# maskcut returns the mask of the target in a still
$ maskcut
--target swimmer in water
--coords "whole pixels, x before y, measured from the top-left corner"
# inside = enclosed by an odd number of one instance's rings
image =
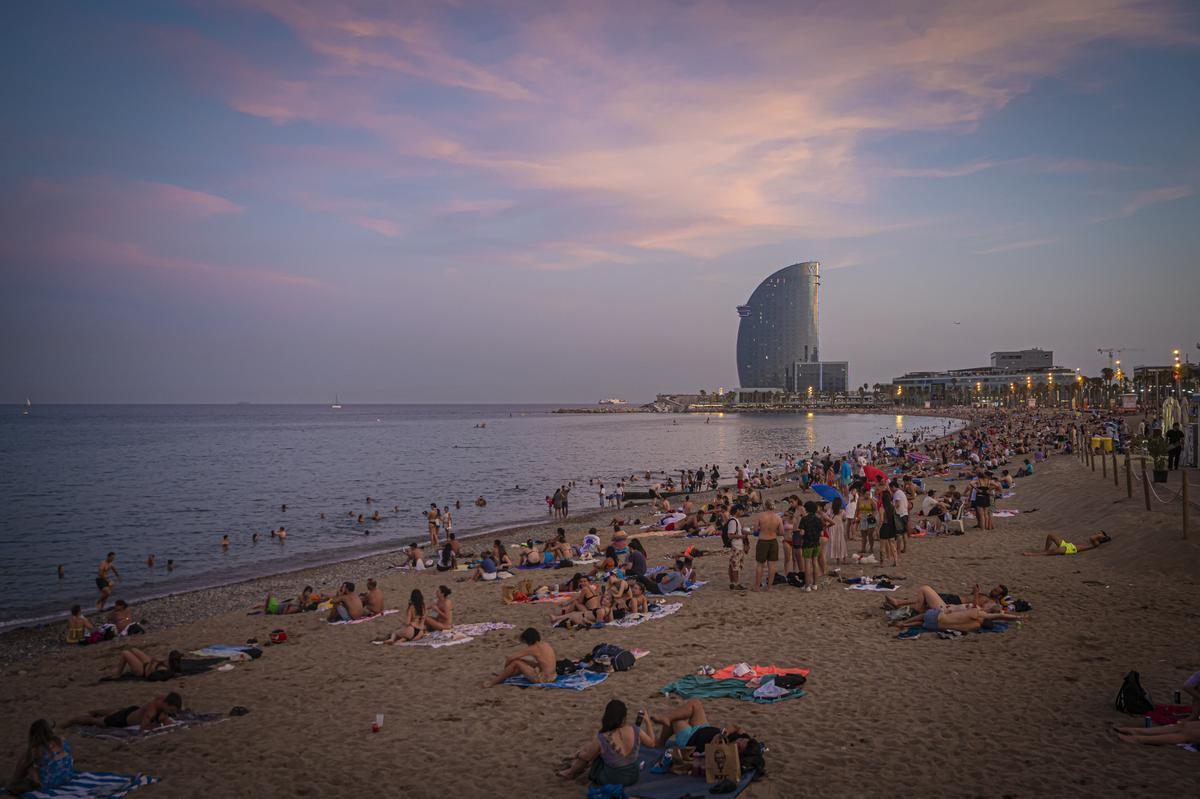
[[[65,576],[65,570],[63,564],[59,564],[57,568],[58,578],[62,580]]]
[[[320,512],[319,515],[319,519],[324,520],[326,517],[324,512]]]
[[[155,554],[150,554],[146,561],[146,565],[151,568],[153,568],[155,564]]]
[[[281,542],[285,540],[287,536],[287,532],[282,525],[277,532],[276,535]]]
[[[475,500],[475,505],[478,507],[486,507],[487,503],[486,499],[481,495]]]
[[[220,544],[223,549],[227,549],[229,545],[229,537],[227,534],[222,537]]]
[[[175,567],[173,559],[168,559],[166,568],[168,572],[173,572]]]
[[[281,507],[281,512],[286,512],[287,510],[287,506],[286,504],[282,504]]]
[[[252,533],[252,544],[256,544],[258,541],[258,534],[259,533],[256,532]]]

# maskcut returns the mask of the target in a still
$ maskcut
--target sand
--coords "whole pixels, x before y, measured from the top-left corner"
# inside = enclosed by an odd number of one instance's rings
[[[834,584],[810,595],[785,586],[761,595],[727,590],[724,555],[697,560],[700,578],[712,580],[669,618],[631,628],[570,632],[548,629],[546,605],[502,605],[500,584],[451,583],[461,622],[507,621],[517,629],[490,632],[468,644],[440,649],[373,647],[369,640],[394,628],[394,617],[353,626],[329,626],[314,614],[283,618],[245,615],[271,579],[227,590],[246,600],[243,609],[156,630],[134,642],[151,653],[259,638],[278,625],[288,629],[289,641],[249,664],[168,683],[197,711],[249,707],[250,715],[129,744],[69,736],[80,769],[148,772],[164,779],[134,796],[423,796],[581,797],[586,788],[553,775],[562,757],[591,737],[609,698],[658,713],[675,703],[660,696],[659,687],[708,663],[718,668],[737,661],[812,668],[805,698],[764,707],[725,699],[709,703],[710,718],[721,724],[742,724],[769,745],[768,775],[745,796],[881,796],[1182,795],[1194,779],[1200,756],[1178,749],[1120,745],[1108,726],[1141,721],[1112,711],[1112,701],[1126,670],[1139,669],[1146,687],[1162,702],[1200,663],[1195,638],[1200,626],[1195,600],[1198,546],[1180,541],[1177,516],[1150,513],[1071,457],[1056,457],[999,506],[1040,510],[997,521],[995,532],[912,540],[899,568],[906,590],[926,583],[946,592],[1002,582],[1035,607],[1028,622],[1004,632],[948,641],[927,634],[914,641],[897,640],[883,621],[879,594],[846,591]],[[96,682],[115,667],[117,644],[102,644],[6,663],[0,737],[6,770],[19,754],[29,722],[41,716],[59,720],[86,709],[141,703],[163,685]],[[585,692],[478,688],[516,646],[515,634],[528,624],[538,627],[562,657],[583,655],[600,641],[651,650],[635,668]],[[374,568],[391,606],[402,606],[414,586],[430,597],[446,575],[380,571],[383,557],[338,566],[353,580]],[[1100,550],[1069,558],[1025,558],[1019,551],[1038,547],[1050,531],[1079,541],[1103,526],[1116,540]],[[682,546],[676,537],[647,538],[652,564]],[[589,524],[572,521],[566,528],[576,543]],[[376,713],[385,713],[384,730],[374,735],[369,727]],[[547,581],[564,572],[533,572]],[[285,578],[297,589],[306,574]]]

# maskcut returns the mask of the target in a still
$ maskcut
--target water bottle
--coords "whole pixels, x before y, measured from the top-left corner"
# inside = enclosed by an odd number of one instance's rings
[[[1149,728],[1153,726],[1152,718],[1147,714],[1144,718],[1144,727]]]

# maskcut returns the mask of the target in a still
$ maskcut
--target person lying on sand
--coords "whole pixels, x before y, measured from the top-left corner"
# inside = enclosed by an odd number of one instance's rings
[[[382,590],[379,588],[376,580],[372,578],[367,580],[367,592],[360,597],[363,603],[365,613],[368,615],[376,615],[382,613],[384,609],[384,598]]]
[[[162,680],[169,679],[171,675],[168,663],[154,658],[139,649],[133,647],[122,650],[119,655],[116,679],[120,679],[127,671],[136,677],[151,680]]]
[[[618,699],[607,702],[598,733],[595,738],[575,752],[570,765],[555,773],[563,779],[573,779],[587,771],[590,782],[600,785],[633,785],[640,778],[639,752],[641,746],[655,746],[654,737],[650,729],[653,724],[646,724],[646,710],[638,712],[636,724],[630,723],[627,706]]]
[[[550,621],[555,624],[568,620],[578,624],[592,624],[596,619],[596,615],[601,606],[600,592],[594,583],[586,576],[581,576],[579,582],[579,589],[569,601],[560,605],[560,613],[550,615]]]
[[[726,741],[737,741],[740,754],[750,742],[750,738],[740,726],[721,728],[709,724],[705,710],[700,700],[691,699],[684,702],[665,715],[661,716],[651,716],[651,720],[659,726],[652,745],[656,747],[694,747],[697,753],[703,753],[707,745],[715,739],[723,735]]]
[[[415,589],[411,592],[410,601],[406,610],[406,620],[404,625],[385,639],[380,639],[387,644],[392,644],[418,640],[423,636],[426,630],[426,610],[423,595],[420,590]]]
[[[1007,586],[999,585],[994,588],[985,596],[981,594],[979,586],[975,585],[973,589],[968,595],[972,601],[963,604],[959,595],[949,594],[941,594],[929,586],[920,586],[916,597],[909,600],[896,599],[890,596],[884,598],[884,608],[891,610],[911,605],[918,614],[933,608],[959,610],[975,607],[990,611],[1002,610],[1001,602],[1008,594]]]
[[[483,688],[493,687],[514,676],[523,676],[534,684],[544,684],[556,680],[556,654],[550,644],[542,640],[539,632],[531,627],[520,633],[519,640],[527,646],[506,658],[505,665],[500,674],[482,683]]]
[[[953,610],[938,608],[930,608],[921,614],[897,623],[896,626],[907,628],[919,627],[926,631],[934,632],[952,630],[963,632],[973,632],[985,627],[990,627],[993,621],[1021,621],[1025,618],[1019,615],[997,612],[988,612],[978,608],[969,608],[961,610]]]
[[[450,598],[451,590],[448,586],[442,585],[437,588],[436,598],[425,619],[425,628],[432,631],[447,630],[453,626],[453,602]]]
[[[1086,545],[1076,545],[1064,539],[1051,535],[1047,536],[1045,550],[1038,552],[1022,552],[1026,556],[1044,556],[1071,555],[1097,548],[1103,544],[1113,540],[1102,530],[1099,534],[1090,537]]]
[[[355,591],[354,583],[346,582],[341,585],[338,592],[329,600],[334,603],[327,620],[331,622],[357,620],[365,615],[362,603]]]
[[[311,586],[305,586],[297,600],[287,600],[282,602],[269,593],[264,603],[263,612],[268,615],[287,615],[315,610],[319,603],[314,594]]]
[[[1190,743],[1200,743],[1200,721],[1188,719],[1174,724],[1154,727],[1113,727],[1114,731],[1122,742],[1134,744],[1153,745],[1166,745]]]
[[[63,726],[102,726],[112,728],[125,728],[131,726],[137,726],[144,732],[172,721],[172,715],[178,713],[182,708],[182,699],[179,693],[173,692],[163,696],[157,696],[141,707],[135,705],[109,711],[103,710],[90,711],[88,715],[75,717],[67,721]]]

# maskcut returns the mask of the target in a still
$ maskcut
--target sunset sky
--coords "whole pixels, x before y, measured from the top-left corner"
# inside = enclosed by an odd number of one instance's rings
[[[0,6],[5,113],[0,117],[0,323],[3,402],[316,402],[581,401],[736,385],[736,308],[768,273],[796,261],[822,261],[821,355],[850,362],[852,383],[885,381],[905,371],[984,365],[992,349],[1053,348],[1057,363],[1093,374],[1108,363],[1097,347],[1126,347],[1125,364],[1167,363],[1173,346],[1200,357],[1200,4],[1122,0],[847,2],[353,2],[318,0],[44,2]]]

